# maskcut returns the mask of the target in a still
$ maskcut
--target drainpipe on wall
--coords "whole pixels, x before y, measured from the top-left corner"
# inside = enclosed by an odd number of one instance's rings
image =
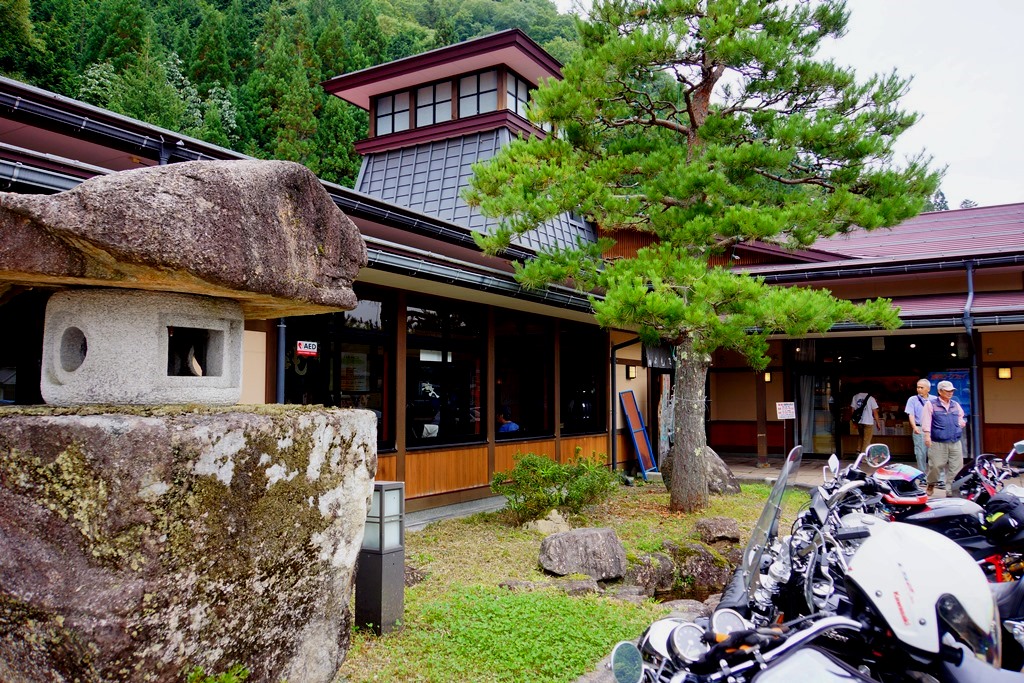
[[[629,341],[611,346],[611,394],[612,404],[611,427],[611,464],[613,471],[617,464],[617,417],[619,406],[617,391],[617,383],[616,374],[617,364],[616,362],[618,350],[634,345],[641,340],[637,337]]]
[[[966,269],[968,294],[965,304],[963,316],[963,325],[967,335],[970,360],[970,393],[972,412],[970,417],[973,436],[971,440],[973,457],[977,458],[980,452],[981,431],[980,416],[980,401],[978,381],[978,367],[977,356],[973,334],[973,318],[971,311],[974,295],[974,288],[973,273],[976,264],[972,261],[965,262]]]
[[[286,325],[285,318],[279,318],[277,325],[278,332],[277,345],[277,369],[276,392],[276,401],[279,405],[285,403],[285,373],[286,351]]]

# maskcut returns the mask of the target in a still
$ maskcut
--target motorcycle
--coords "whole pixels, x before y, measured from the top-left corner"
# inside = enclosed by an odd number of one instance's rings
[[[1024,455],[1024,440],[1016,442],[1005,458],[999,458],[991,454],[982,454],[975,458],[966,459],[962,468],[955,476],[952,486],[959,496],[983,505],[1004,488],[1004,484],[1007,479],[1018,476],[1024,471],[1013,466],[1012,462],[1015,455]],[[1019,491],[1019,496],[1024,498],[1024,489],[1016,487]]]
[[[846,480],[866,479],[885,489],[877,499],[871,501],[855,500],[849,506],[892,520],[931,529],[953,540],[976,560],[993,582],[1012,581],[1024,575],[1024,526],[998,534],[986,523],[991,512],[972,500],[960,498],[928,498],[924,486],[924,474],[912,466],[904,464],[888,464],[889,457],[888,448],[883,444],[874,444],[870,447],[875,453],[876,462],[882,462],[870,475],[859,470],[861,459],[840,473],[835,455],[831,458],[825,476],[827,489],[833,489]],[[1019,492],[1024,498],[1024,488]],[[1019,445],[1024,449],[1024,440]],[[828,481],[829,472],[833,480]]]
[[[997,681],[1001,639],[994,600],[979,566],[952,541],[929,530],[848,509],[848,499],[875,497],[875,483],[865,475],[813,491],[811,507],[800,513],[788,536],[779,537],[781,501],[789,475],[799,467],[801,450],[799,446],[789,453],[734,575],[711,617],[690,622],[666,618],[651,625],[637,644],[621,643],[614,649],[611,666],[618,682],[702,683],[716,681],[850,680],[885,681],[919,680],[919,675],[930,675],[941,681],[970,680],[971,674]],[[862,459],[877,467],[876,451],[869,451]],[[935,557],[943,558],[943,572],[933,571]]]

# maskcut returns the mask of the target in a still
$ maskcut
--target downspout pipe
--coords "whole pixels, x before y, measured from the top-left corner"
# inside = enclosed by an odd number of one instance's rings
[[[617,424],[618,406],[617,383],[617,351],[624,348],[634,345],[640,341],[640,337],[636,337],[631,340],[611,346],[611,361],[610,378],[612,406],[611,423],[611,465],[613,472],[617,464]]]
[[[285,318],[279,318],[277,324],[278,335],[277,338],[277,352],[276,403],[281,404],[285,404],[285,374],[286,352],[286,323]]]
[[[963,325],[966,332],[970,357],[970,393],[972,412],[970,417],[972,434],[971,449],[973,457],[977,458],[980,452],[981,432],[979,382],[977,351],[974,341],[973,332],[974,321],[971,309],[974,297],[974,273],[975,263],[968,260],[965,264],[968,294],[965,304],[963,316]]]

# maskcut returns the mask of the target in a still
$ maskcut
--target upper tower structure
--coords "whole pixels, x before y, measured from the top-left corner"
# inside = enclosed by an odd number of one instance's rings
[[[468,184],[473,163],[489,159],[515,136],[546,134],[525,118],[530,92],[545,78],[560,78],[562,65],[519,29],[512,29],[329,79],[322,84],[326,91],[370,112],[370,136],[355,146],[364,157],[355,190],[485,233],[495,223],[468,206],[459,195]],[[594,227],[575,216],[564,215],[515,240],[518,245],[535,250],[547,246],[574,245],[578,237],[595,239]]]

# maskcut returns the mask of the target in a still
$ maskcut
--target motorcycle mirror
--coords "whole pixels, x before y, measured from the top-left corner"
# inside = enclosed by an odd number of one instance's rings
[[[879,468],[886,464],[890,459],[890,452],[887,444],[870,444],[864,455],[864,461],[872,468]]]
[[[1014,443],[1014,451],[1018,454],[1024,454],[1024,440]]]
[[[828,468],[832,473],[834,477],[838,474],[839,470],[839,460],[837,456],[833,453],[828,460]]]
[[[641,653],[635,644],[626,640],[617,644],[612,651],[609,667],[612,671],[616,683],[640,683],[643,679],[643,662]]]

